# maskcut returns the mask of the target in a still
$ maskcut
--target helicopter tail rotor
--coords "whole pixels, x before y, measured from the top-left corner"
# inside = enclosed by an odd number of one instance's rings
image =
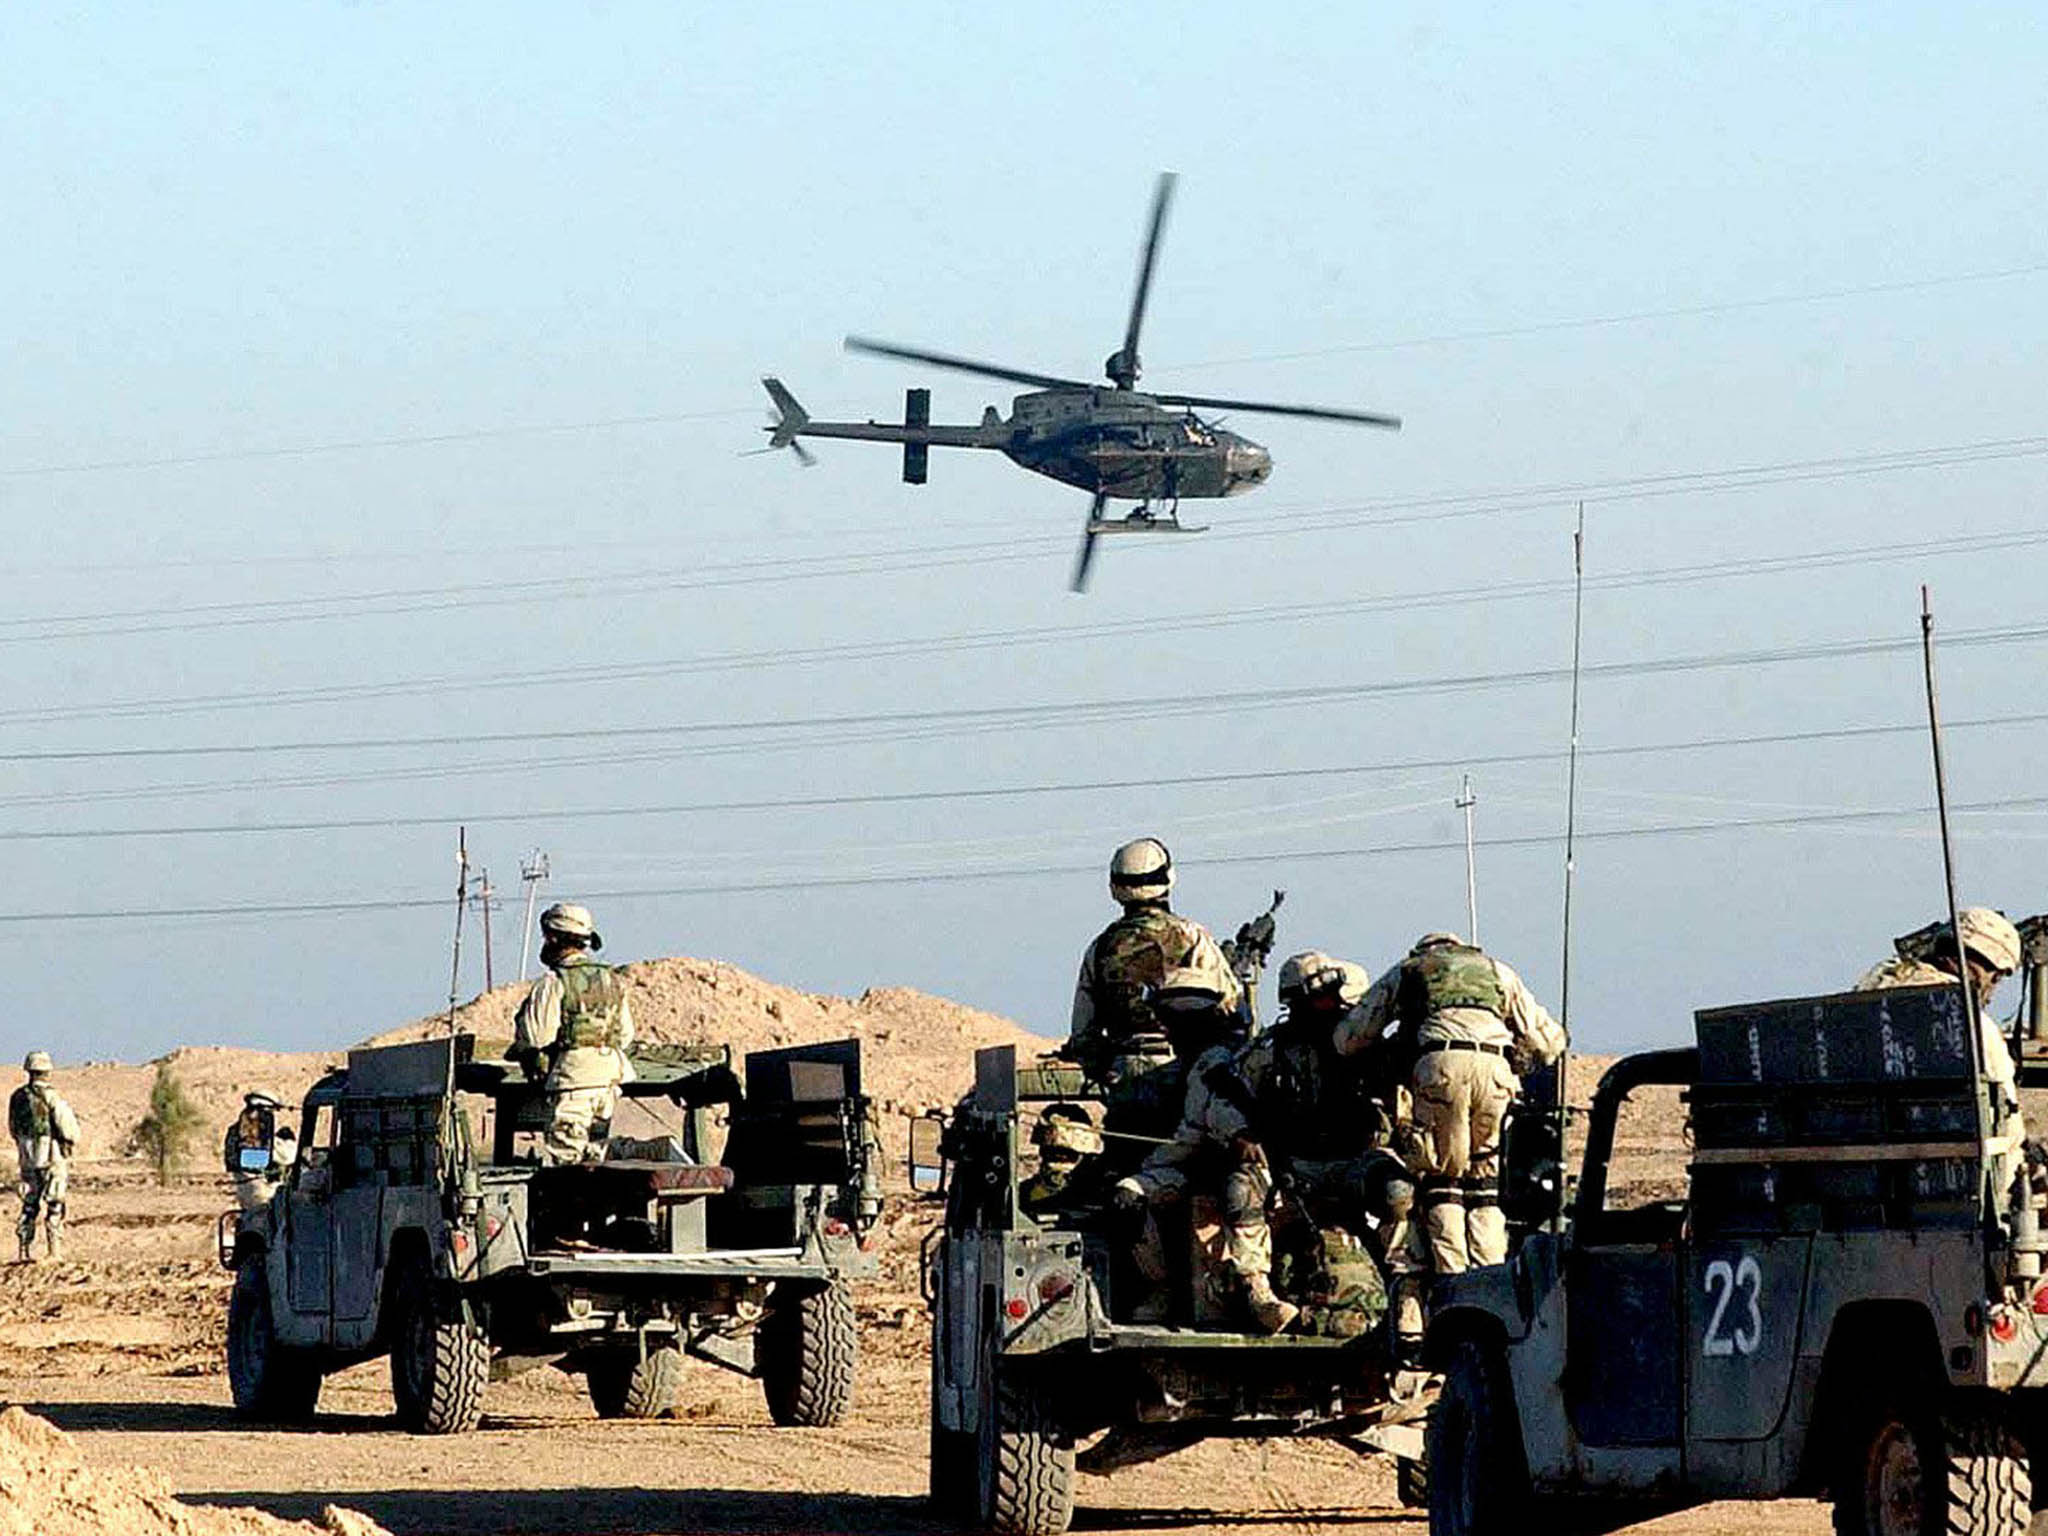
[[[798,436],[811,423],[809,415],[781,381],[773,377],[764,377],[762,382],[774,405],[775,416],[773,425],[769,428],[770,438],[766,452],[788,448],[805,467],[812,467],[817,460],[798,440]]]

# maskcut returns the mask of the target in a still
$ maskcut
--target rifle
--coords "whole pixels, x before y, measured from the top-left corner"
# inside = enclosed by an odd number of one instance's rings
[[[1286,891],[1275,888],[1271,904],[1266,910],[1241,925],[1233,938],[1220,946],[1226,960],[1242,986],[1244,996],[1243,1005],[1246,1023],[1255,1032],[1257,1028],[1256,1003],[1257,988],[1276,941],[1275,915],[1285,900]]]

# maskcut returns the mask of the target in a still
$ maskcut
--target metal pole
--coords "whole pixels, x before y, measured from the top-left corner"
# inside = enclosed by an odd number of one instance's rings
[[[481,914],[481,926],[483,938],[484,976],[484,990],[489,993],[494,987],[494,978],[492,936],[492,912],[494,893],[487,867],[480,870],[476,898]]]
[[[1471,775],[1467,773],[1463,777],[1461,791],[1453,804],[1464,812],[1465,858],[1467,883],[1469,942],[1475,947],[1479,946],[1479,934],[1476,910],[1476,871],[1474,845],[1474,809],[1477,800],[1472,787]]]
[[[1583,606],[1584,501],[1577,504],[1576,524],[1573,536],[1574,592],[1570,719],[1559,1020],[1568,1042],[1558,1061],[1555,1074],[1557,1145],[1561,1160],[1568,1156],[1569,1107],[1568,1084],[1573,891],[1575,871],[1576,785],[1580,737],[1580,713]],[[1560,1165],[1553,1229],[1561,1232],[1566,1218],[1569,1183],[1564,1167]]]
[[[451,978],[448,999],[447,1029],[450,1034],[454,1033],[458,998],[464,915],[468,898],[468,859],[466,847],[466,828],[458,826],[458,870]]]
[[[1950,938],[1955,950],[1957,968],[1973,1058],[1980,1084],[1984,1068],[1982,1040],[1973,985],[1960,934],[1959,905],[1947,801],[1943,742],[1940,724],[1933,641],[1933,621],[1929,588],[1923,583],[1921,619],[1923,662],[1947,900],[1950,914]]]
[[[520,978],[523,983],[528,978],[531,953],[531,940],[534,930],[534,914],[538,884],[550,876],[549,856],[543,851],[535,849],[521,864],[521,876],[525,889]]]

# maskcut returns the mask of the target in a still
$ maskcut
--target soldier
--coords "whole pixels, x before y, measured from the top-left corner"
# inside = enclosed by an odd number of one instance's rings
[[[1503,1116],[1519,1089],[1519,1074],[1556,1060],[1567,1044],[1563,1028],[1547,1013],[1512,969],[1451,933],[1424,934],[1401,964],[1381,977],[1337,1030],[1338,1052],[1351,1056],[1369,1050],[1396,1021],[1411,1031],[1415,1056],[1410,1085],[1414,1103],[1419,1200],[1434,1270],[1445,1274],[1506,1260],[1507,1226],[1498,1201],[1498,1163]]]
[[[512,1056],[531,1078],[544,1076],[549,1125],[544,1138],[545,1158],[559,1164],[601,1158],[621,1084],[633,1075],[625,1054],[634,1037],[629,1000],[615,970],[593,958],[602,943],[589,911],[583,906],[557,903],[541,914],[541,960],[551,973],[538,979],[517,1011]]]
[[[1018,1208],[1036,1220],[1054,1218],[1081,1194],[1090,1182],[1083,1174],[1090,1158],[1099,1158],[1106,1143],[1082,1107],[1055,1103],[1044,1110],[1033,1130],[1032,1143],[1039,1155],[1038,1169],[1018,1186]]]
[[[1230,1301],[1242,1304],[1255,1326],[1268,1333],[1282,1333],[1296,1318],[1298,1309],[1278,1296],[1271,1283],[1272,1250],[1265,1209],[1271,1194],[1271,1172],[1264,1162],[1244,1159],[1234,1151],[1246,1128],[1246,1117],[1218,1086],[1217,1069],[1227,1067],[1241,1044],[1235,1004],[1211,973],[1188,966],[1170,970],[1148,999],[1188,1067],[1183,1112],[1173,1138],[1154,1149],[1136,1174],[1117,1181],[1112,1196],[1122,1209],[1145,1212],[1147,1222],[1132,1259],[1156,1292],[1134,1312],[1134,1320],[1154,1320],[1165,1312],[1160,1290],[1169,1278],[1156,1207],[1183,1203],[1189,1195],[1220,1185],[1224,1233],[1222,1263]]]
[[[40,1211],[46,1223],[46,1251],[51,1260],[61,1258],[69,1163],[80,1137],[79,1121],[71,1107],[51,1086],[52,1060],[45,1051],[30,1051],[22,1063],[29,1080],[13,1092],[9,1105],[10,1130],[15,1140],[19,1164],[21,1210],[17,1228],[20,1262],[33,1262],[33,1240]]]
[[[243,1107],[227,1129],[222,1152],[226,1169],[233,1180],[239,1208],[246,1213],[266,1208],[274,1194],[280,1174],[290,1161],[279,1157],[286,1144],[296,1145],[288,1129],[276,1127],[276,1114],[285,1106],[269,1094],[256,1091],[245,1093]]]
[[[1124,910],[1089,946],[1082,960],[1072,1012],[1070,1037],[1058,1054],[1080,1064],[1092,1078],[1111,1084],[1138,1080],[1174,1059],[1149,997],[1171,970],[1186,969],[1214,984],[1229,1011],[1240,1007],[1241,988],[1215,940],[1202,925],[1172,912],[1168,901],[1175,873],[1165,844],[1148,836],[1118,848],[1109,867],[1110,892]]]
[[[2008,1045],[1991,1011],[1990,999],[1999,982],[2016,971],[2022,958],[2022,942],[2016,926],[1995,908],[1970,907],[1956,915],[1962,938],[1962,955],[1969,968],[1972,994],[1979,1009],[1984,1073],[2000,1123],[2020,1115],[2016,1068]],[[1896,954],[1870,968],[1851,989],[1861,991],[1952,982],[1960,978],[1956,946],[1948,923],[1942,920],[1895,940]]]

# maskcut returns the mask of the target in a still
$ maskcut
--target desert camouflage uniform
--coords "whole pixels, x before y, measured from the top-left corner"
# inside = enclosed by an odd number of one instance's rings
[[[47,1250],[52,1258],[60,1256],[67,1204],[68,1165],[80,1137],[80,1124],[70,1105],[38,1076],[14,1090],[9,1102],[9,1124],[17,1150],[21,1207],[17,1228],[20,1258],[30,1259],[39,1215],[45,1224]]]
[[[635,1038],[630,1003],[615,971],[582,951],[572,951],[548,974],[536,981],[515,1017],[514,1056],[543,1053],[549,1064],[545,1084],[549,1121],[543,1147],[550,1161],[578,1162],[600,1155],[619,1096],[619,1085],[634,1076],[625,1053]]]
[[[1092,1077],[1106,1082],[1147,1072],[1174,1059],[1162,1024],[1154,1015],[1144,995],[1177,968],[1196,972],[1223,994],[1226,1012],[1238,1009],[1243,991],[1216,941],[1201,924],[1173,912],[1163,901],[1133,903],[1088,946],[1081,963],[1072,1010],[1070,1036],[1060,1054],[1082,1065]]]
[[[1567,1044],[1564,1032],[1509,966],[1447,936],[1429,936],[1398,966],[1384,974],[1337,1030],[1338,1050],[1348,1056],[1366,1051],[1398,1018],[1414,1030],[1417,1055],[1411,1078],[1419,1197],[1433,1268],[1441,1274],[1506,1260],[1507,1226],[1498,1202],[1499,1154],[1503,1118],[1519,1087],[1518,1073],[1555,1061]]]

